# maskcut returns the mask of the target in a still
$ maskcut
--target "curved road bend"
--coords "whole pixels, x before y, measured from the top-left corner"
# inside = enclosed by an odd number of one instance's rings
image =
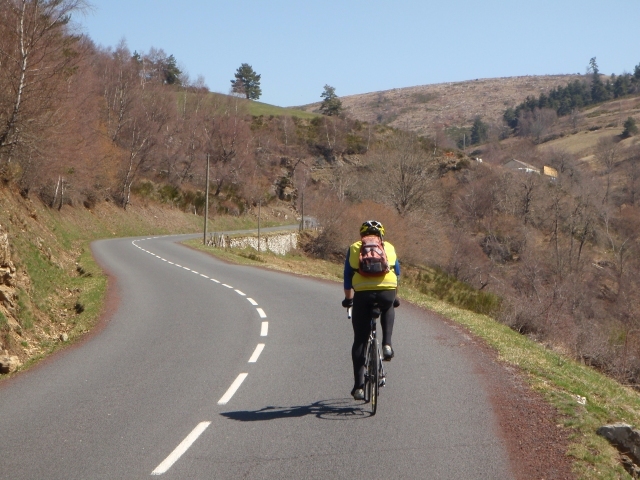
[[[504,479],[513,478],[488,397],[487,386],[460,345],[462,335],[422,311],[403,304],[398,311],[394,335],[395,359],[387,364],[388,386],[382,389],[377,416],[369,417],[367,406],[351,399],[352,376],[350,363],[351,327],[341,306],[341,285],[251,267],[231,265],[174,243],[189,236],[105,240],[93,244],[95,257],[115,276],[120,305],[100,333],[0,386],[0,479],[131,479],[158,476],[170,479],[237,478],[260,479],[355,478]]]

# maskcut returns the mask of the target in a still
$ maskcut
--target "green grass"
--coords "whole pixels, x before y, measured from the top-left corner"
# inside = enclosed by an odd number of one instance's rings
[[[207,232],[210,233],[226,231],[242,230],[257,229],[257,220],[252,217],[215,216],[208,220]],[[291,225],[293,221],[284,221],[280,222],[276,221],[261,221],[261,228],[274,227],[276,226]],[[203,231],[203,227],[199,230]]]
[[[319,114],[293,108],[287,108],[279,107],[255,101],[250,101],[247,105],[250,114],[254,116],[293,116],[305,119],[309,119],[320,116]]]
[[[570,433],[570,446],[566,454],[573,459],[576,476],[581,479],[611,479],[630,478],[618,460],[618,452],[606,440],[595,433],[600,426],[616,422],[623,422],[640,427],[640,394],[593,369],[556,352],[552,351],[485,315],[455,306],[439,298],[461,297],[466,288],[433,271],[425,279],[421,277],[416,281],[405,281],[400,288],[400,295],[402,299],[435,312],[460,324],[495,350],[502,361],[519,369],[533,390],[540,393],[558,412],[557,423],[563,425]],[[224,250],[205,247],[199,242],[188,242],[194,247],[230,261],[244,264],[265,266],[280,270],[341,281],[342,265],[308,258],[295,252],[283,257],[270,254],[262,254],[255,260],[246,252],[229,249]],[[478,303],[495,308],[497,297]],[[580,405],[577,397],[586,397],[586,405]],[[435,287],[433,293],[426,288],[430,284]]]
[[[27,330],[31,330],[34,325],[34,317],[31,300],[28,295],[27,292],[22,289],[20,289],[17,296],[18,310],[18,321],[22,329]]]

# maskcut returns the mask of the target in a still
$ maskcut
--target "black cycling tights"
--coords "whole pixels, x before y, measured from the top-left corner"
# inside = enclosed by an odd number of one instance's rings
[[[396,294],[396,290],[376,290],[374,291],[367,291],[355,292],[354,297],[352,316],[352,323],[354,334],[354,340],[352,348],[352,356],[355,384],[356,387],[361,387],[364,383],[364,372],[365,352],[364,352],[370,331],[370,327],[371,313],[376,303],[381,311],[380,323],[383,332],[382,345],[391,345],[391,340],[395,314],[393,304]]]

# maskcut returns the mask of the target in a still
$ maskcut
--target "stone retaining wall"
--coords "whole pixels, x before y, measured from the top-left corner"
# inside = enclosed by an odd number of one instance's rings
[[[279,233],[264,235],[260,236],[259,249],[258,246],[258,236],[233,237],[222,235],[218,235],[214,234],[208,242],[208,245],[220,248],[241,248],[239,249],[250,248],[263,252],[270,251],[278,255],[284,255],[298,246],[298,232],[291,232],[289,233]]]

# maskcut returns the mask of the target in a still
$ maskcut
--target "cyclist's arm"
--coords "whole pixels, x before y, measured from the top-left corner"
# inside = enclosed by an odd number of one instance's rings
[[[344,268],[343,279],[345,298],[349,299],[353,297],[352,278],[355,272],[351,266],[349,260],[349,256],[350,250],[348,249],[347,251]]]

